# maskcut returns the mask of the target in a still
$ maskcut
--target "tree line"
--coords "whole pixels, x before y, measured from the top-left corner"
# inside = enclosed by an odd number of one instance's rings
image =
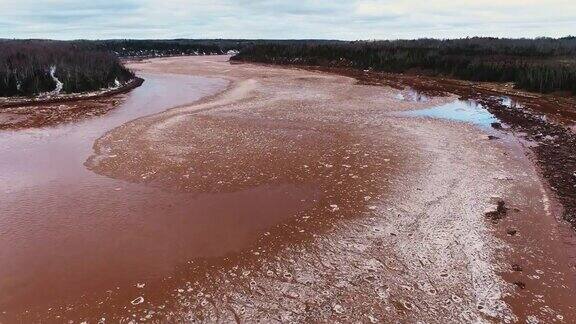
[[[358,69],[389,72],[403,72],[452,77],[476,81],[514,82],[518,88],[542,92],[566,91],[576,95],[576,36],[556,39],[550,38],[526,39],[473,38],[449,40],[423,39],[413,40],[381,41],[291,40],[180,39],[166,40],[109,40],[87,41],[17,40],[0,40],[0,97],[15,96],[32,96],[55,89],[56,82],[49,72],[54,68],[54,75],[63,85],[62,92],[71,93],[97,90],[128,81],[135,76],[120,63],[119,57],[151,57],[162,56],[223,54],[240,50],[232,59],[268,63],[346,67]]]
[[[560,91],[576,94],[576,36],[556,39],[550,38],[524,39],[473,38],[449,40],[423,39],[415,40],[334,42],[300,41],[277,43],[271,42],[246,46],[232,59],[267,63],[340,67],[387,72],[406,73],[415,73],[427,75],[453,77],[473,81],[514,82],[517,88],[545,93]]]
[[[134,74],[122,65],[117,56],[109,51],[98,48],[95,44],[83,42],[47,41],[41,40],[0,40],[0,97],[25,96],[31,96],[55,90],[57,83],[51,74],[63,83],[61,91],[65,93],[75,93],[102,89],[124,83],[134,78]]]
[[[226,54],[232,51],[237,51],[253,45],[270,43],[281,44],[287,44],[294,41],[280,40],[257,40],[235,39],[180,39],[158,40],[152,39],[142,40],[121,39],[117,40],[108,40],[88,41],[102,49],[114,52],[121,57],[146,57],[169,56],[192,55],[211,55]],[[335,41],[317,40],[317,43],[327,43]]]

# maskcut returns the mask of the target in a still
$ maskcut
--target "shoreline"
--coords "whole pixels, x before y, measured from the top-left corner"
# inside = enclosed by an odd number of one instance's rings
[[[361,84],[380,86],[388,86],[398,89],[409,87],[423,94],[431,96],[443,96],[454,94],[465,100],[476,100],[506,125],[502,130],[525,142],[526,146],[532,154],[532,162],[538,165],[542,177],[547,180],[550,188],[559,199],[564,208],[563,217],[576,231],[576,97],[557,97],[551,94],[543,94],[514,89],[499,83],[485,83],[462,80],[415,75],[362,71],[346,68],[336,68],[317,66],[279,65],[245,61],[233,61],[232,64],[251,64],[274,67],[280,67],[330,73],[354,78]],[[496,96],[505,96],[511,98],[511,104],[505,105]]]
[[[0,103],[0,130],[13,130],[42,127],[77,121],[87,117],[103,115],[116,107],[125,100],[127,93],[141,86],[144,82],[143,78],[137,77],[130,82],[116,89],[109,89],[102,92],[91,93],[83,95],[81,94],[53,97],[37,100],[26,99]]]
[[[7,98],[0,98],[0,111],[5,108],[10,108],[22,106],[35,106],[47,104],[73,102],[80,102],[85,100],[89,100],[103,98],[125,93],[126,93],[142,85],[145,80],[139,77],[135,77],[123,85],[117,88],[100,90],[100,91],[91,92],[60,95],[53,97],[39,98],[41,97],[30,98],[20,97],[14,100]]]
[[[535,112],[550,115],[554,121],[568,127],[573,126],[576,133],[576,96],[556,95],[552,93],[538,93],[514,88],[511,83],[483,82],[407,73],[400,73],[369,71],[364,71],[351,68],[288,64],[276,64],[239,60],[233,60],[230,64],[249,64],[272,67],[279,67],[291,69],[297,69],[334,74],[351,77],[366,85],[389,86],[396,89],[401,89],[408,86],[420,92],[433,96],[444,96],[449,93],[470,96],[474,94],[488,94],[506,96],[515,99],[526,101],[536,108]]]

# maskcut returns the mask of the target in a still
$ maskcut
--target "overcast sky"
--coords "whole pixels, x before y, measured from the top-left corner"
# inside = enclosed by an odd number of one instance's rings
[[[576,0],[356,0],[331,0],[321,1],[307,0],[275,1],[253,0],[8,0],[0,0],[0,38],[104,39],[113,38],[267,38],[281,39],[312,38],[356,40],[360,39],[388,39],[428,37],[449,38],[470,36],[531,37],[543,36],[558,37],[576,34]]]

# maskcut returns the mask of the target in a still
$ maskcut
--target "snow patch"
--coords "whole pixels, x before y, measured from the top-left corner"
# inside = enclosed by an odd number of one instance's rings
[[[55,89],[49,94],[56,95],[60,94],[61,91],[63,87],[63,83],[57,78],[56,78],[55,74],[56,70],[56,66],[51,66],[50,69],[50,75],[56,84],[56,85]]]

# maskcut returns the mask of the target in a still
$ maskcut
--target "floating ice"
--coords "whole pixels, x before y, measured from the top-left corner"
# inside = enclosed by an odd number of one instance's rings
[[[138,305],[144,302],[144,298],[141,296],[131,301],[132,306],[133,305]]]
[[[343,307],[344,306],[342,306],[338,304],[337,304],[333,306],[333,310],[338,314],[343,314],[345,311]]]

